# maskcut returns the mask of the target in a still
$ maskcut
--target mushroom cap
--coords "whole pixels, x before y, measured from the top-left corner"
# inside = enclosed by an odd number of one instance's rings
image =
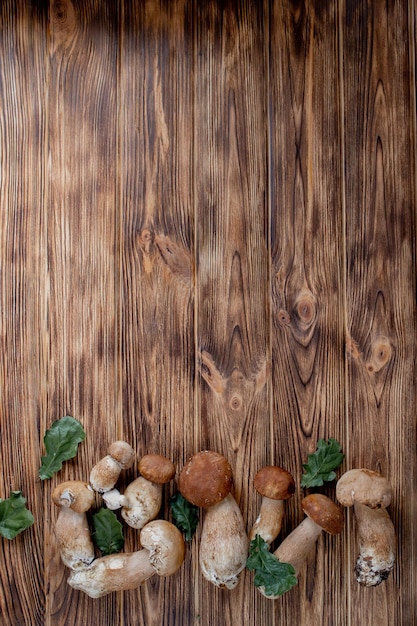
[[[55,505],[69,508],[78,513],[83,513],[90,509],[95,500],[95,495],[93,491],[86,482],[71,480],[62,483],[56,486],[52,493],[52,499]]]
[[[277,466],[266,466],[259,470],[255,476],[254,481],[254,488],[263,496],[275,500],[284,500],[290,498],[293,494],[295,490],[295,482],[293,477],[289,472],[282,468]]]
[[[230,493],[233,483],[233,478],[232,469],[226,458],[222,455],[216,452],[206,450],[197,453],[189,459],[181,470],[178,481],[178,488],[184,498],[196,506],[207,508],[221,501]]]
[[[149,551],[149,559],[156,572],[160,576],[168,576],[176,572],[183,563],[185,554],[185,544],[182,534],[175,525],[165,520],[153,520],[144,526],[141,531],[140,538],[141,545]]]
[[[110,445],[108,449],[108,453],[112,458],[118,462],[122,469],[129,469],[133,465],[135,457],[135,453],[132,447],[127,442],[118,440],[114,442]]]
[[[176,468],[170,459],[158,454],[147,454],[141,458],[138,467],[140,474],[149,481],[159,484],[163,484],[168,482],[175,476]]]
[[[370,469],[353,469],[346,472],[339,479],[336,486],[336,497],[343,506],[352,506],[356,501],[371,508],[385,508],[390,505],[392,496],[392,488],[388,480],[378,472],[371,470]]]
[[[328,497],[319,493],[313,493],[306,496],[302,501],[302,508],[306,515],[326,532],[333,535],[339,534],[342,531],[344,523],[344,517],[341,508]]]

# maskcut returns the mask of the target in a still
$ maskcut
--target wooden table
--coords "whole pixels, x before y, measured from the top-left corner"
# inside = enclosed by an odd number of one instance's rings
[[[22,489],[36,523],[12,541],[1,539],[0,622],[6,626],[41,625],[297,626],[301,625],[376,626],[416,624],[416,331],[416,6],[413,0],[270,1],[76,0],[3,0],[0,9],[0,200],[1,222],[0,268],[1,498]],[[199,528],[179,572],[166,580],[153,577],[139,589],[92,600],[68,587],[52,530],[57,514],[50,493],[57,483],[72,478],[88,480],[89,471],[114,439],[127,439],[139,456],[154,451],[170,456],[179,469],[191,454],[206,447],[226,454],[234,470],[236,496],[249,529],[261,502],[251,483],[262,465],[279,463],[295,475],[298,489],[288,505],[282,537],[302,520],[301,468],[320,437],[338,439],[346,456],[341,470],[364,466],[389,476],[394,494],[390,512],[398,538],[398,560],[393,575],[376,589],[363,589],[356,583],[353,570],[356,558],[355,522],[349,510],[341,536],[321,537],[294,589],[275,602],[263,598],[253,585],[253,573],[245,571],[235,591],[217,590],[203,579],[198,569]],[[80,420],[88,434],[76,457],[48,482],[37,479],[44,432],[58,418],[68,414]],[[176,482],[166,488],[161,516],[170,517],[168,501]],[[138,548],[137,533],[126,531],[126,551]],[[124,475],[121,487],[138,474],[135,467]],[[323,491],[335,498],[333,483]]]

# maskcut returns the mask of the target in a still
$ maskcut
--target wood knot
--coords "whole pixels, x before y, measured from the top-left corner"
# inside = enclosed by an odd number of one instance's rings
[[[51,32],[54,43],[54,48],[61,46],[66,47],[70,45],[76,35],[77,25],[77,18],[73,4],[68,0],[56,0],[53,4],[51,12]]]
[[[392,347],[390,341],[385,337],[380,337],[374,341],[371,347],[371,356],[367,364],[367,370],[371,373],[375,372],[379,372],[383,367],[387,365],[391,358],[392,354]]]
[[[280,310],[277,315],[279,323],[283,325],[289,325],[291,321],[291,318],[288,312],[284,310]]]
[[[149,245],[153,242],[154,237],[153,234],[150,229],[146,228],[144,228],[139,235],[139,240],[140,244],[144,246]]]
[[[237,411],[241,410],[242,406],[242,397],[236,394],[231,397],[229,403],[230,410]]]
[[[66,21],[67,17],[67,4],[65,1],[59,0],[53,4],[53,15],[55,22],[60,22],[62,23]]]
[[[66,0],[58,0],[53,4],[52,11],[52,16],[55,26],[59,27],[59,26],[63,27],[67,24],[68,20],[72,20],[74,16],[74,10],[72,4]]]
[[[312,293],[307,290],[303,290],[299,295],[296,301],[295,306],[295,311],[301,323],[305,326],[310,326],[314,320],[316,316],[316,305],[314,297]]]

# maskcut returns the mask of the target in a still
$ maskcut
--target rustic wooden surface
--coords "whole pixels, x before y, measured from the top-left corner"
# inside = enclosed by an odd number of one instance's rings
[[[36,523],[12,541],[1,539],[0,622],[6,626],[86,624],[197,626],[248,624],[259,626],[417,624],[417,541],[415,519],[417,513],[416,394],[416,8],[414,0],[267,1],[106,0],[4,0],[0,5],[0,390],[0,498],[22,489]],[[354,518],[348,511],[342,536],[320,539],[294,589],[277,601],[266,600],[254,589],[252,573],[246,571],[234,592],[215,589],[201,577],[198,566],[199,528],[180,571],[168,579],[152,578],[139,589],[92,600],[68,587],[52,529],[57,512],[49,496],[59,481],[85,477],[113,439],[126,438],[138,453],[159,452],[171,457],[179,469],[190,454],[207,447],[226,454],[235,473],[235,494],[249,529],[260,503],[251,481],[262,464],[281,463],[300,480],[302,465],[320,437],[337,437],[346,455],[343,469],[365,465],[391,478],[395,494],[390,510],[398,538],[398,560],[392,576],[376,589],[361,589],[354,580],[356,553]],[[77,455],[50,482],[37,479],[45,429],[66,413],[81,420],[88,434]],[[287,507],[283,536],[302,520],[300,486]],[[128,529],[125,550],[138,548],[138,536]],[[166,489],[162,515],[168,517],[173,484]],[[138,474],[134,467],[123,476],[121,486]],[[334,498],[334,485],[324,489]]]

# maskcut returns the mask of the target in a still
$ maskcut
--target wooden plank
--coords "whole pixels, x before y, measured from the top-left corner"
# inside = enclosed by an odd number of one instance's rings
[[[272,461],[270,410],[268,400],[267,373],[269,358],[269,286],[267,178],[266,107],[265,16],[263,3],[239,1],[226,3],[213,1],[198,4],[197,15],[195,87],[195,143],[197,280],[197,337],[200,360],[201,383],[199,417],[195,427],[200,449],[208,448],[224,454],[229,460],[234,471],[235,495],[248,526],[255,520],[259,504],[252,483],[256,470]],[[273,606],[254,589],[253,575],[246,571],[234,591],[216,589],[199,575],[200,617],[206,625],[221,619],[222,624],[248,623],[256,615],[257,624],[273,624]]]
[[[156,452],[169,456],[179,468],[194,450],[194,381],[195,377],[194,322],[194,249],[192,141],[193,123],[192,96],[193,28],[192,4],[185,2],[146,2],[130,0],[122,3],[120,70],[120,182],[121,228],[120,254],[122,273],[120,289],[123,398],[124,425],[135,443],[139,455]],[[176,575],[165,579],[154,577],[139,590],[124,595],[123,617],[126,624],[186,624],[194,622],[193,561],[191,550],[187,549],[186,563]],[[174,489],[173,484],[165,489],[165,503],[161,515],[169,518],[167,499]],[[128,546],[138,547],[138,532],[128,535]]]
[[[48,276],[42,292],[47,296],[48,318],[48,400],[44,415],[48,424],[65,414],[70,414],[82,422],[86,431],[86,441],[80,448],[76,460],[70,463],[44,488],[45,506],[46,584],[49,592],[46,606],[47,624],[87,624],[96,621],[97,604],[84,594],[72,590],[66,583],[68,572],[59,560],[53,529],[58,510],[51,505],[50,492],[55,483],[70,478],[88,480],[91,466],[105,455],[109,444],[124,435],[121,411],[118,405],[118,371],[119,359],[117,343],[118,313],[118,258],[116,252],[118,229],[116,197],[117,147],[117,108],[116,91],[117,69],[117,9],[114,3],[92,0],[80,3],[49,2],[50,29],[48,69],[48,100],[49,140],[48,166],[49,195],[47,221],[43,227],[48,243]],[[100,601],[100,612],[107,623],[117,623],[119,619],[119,597],[109,596]]]
[[[381,472],[389,478],[393,487],[393,501],[389,510],[395,526],[398,540],[398,558],[395,570],[388,580],[375,589],[362,588],[356,582],[352,571],[357,555],[357,546],[353,536],[350,548],[350,618],[352,624],[412,624],[416,615],[415,582],[416,565],[415,556],[416,532],[412,515],[416,492],[415,414],[410,408],[416,404],[415,375],[416,349],[414,338],[416,334],[415,292],[416,284],[415,248],[415,77],[410,59],[412,29],[407,3],[377,2],[345,2],[343,18],[343,57],[346,175],[347,322],[351,349],[348,369],[349,413],[349,442],[348,467],[363,466]],[[356,527],[352,519],[352,534]]]
[[[45,43],[41,35],[46,25],[46,12],[27,1],[1,2],[0,11],[0,212],[1,219],[0,244],[0,417],[0,498],[8,498],[12,490],[21,490],[35,518],[34,525],[11,541],[1,538],[0,599],[0,621],[2,625],[29,624],[42,624],[45,602],[43,548],[42,492],[37,475],[39,464],[38,432],[44,422],[43,415],[47,399],[45,366],[47,359],[45,298],[41,288],[46,275],[45,239],[43,235],[46,166],[44,148],[46,126],[45,105]]]
[[[334,437],[344,445],[344,427],[343,288],[343,217],[341,207],[339,80],[337,28],[338,24],[337,3],[319,2],[292,3],[275,1],[271,3],[269,87],[270,168],[272,279],[272,385],[276,460],[293,474],[299,487],[306,456],[315,450],[318,438]],[[304,571],[300,572],[299,584],[274,605],[276,624],[329,624],[346,624],[346,589],[344,585],[343,538],[322,536]],[[300,487],[289,504],[284,536],[302,520],[301,499],[304,494]],[[323,490],[334,498],[331,486]]]

